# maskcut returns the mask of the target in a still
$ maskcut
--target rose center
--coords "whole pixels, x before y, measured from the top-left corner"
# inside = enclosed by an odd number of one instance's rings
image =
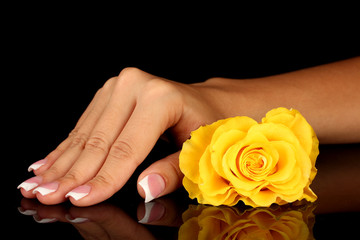
[[[266,163],[266,159],[263,155],[256,153],[248,156],[248,158],[246,162],[246,166],[251,169],[254,170],[256,170],[262,168],[264,164],[265,161]]]
[[[253,180],[258,181],[262,181],[266,177],[269,172],[269,160],[267,157],[267,155],[263,154],[264,152],[262,148],[252,148],[254,149],[249,149],[249,151],[245,151],[248,149],[244,149],[239,160],[239,171],[246,177]]]

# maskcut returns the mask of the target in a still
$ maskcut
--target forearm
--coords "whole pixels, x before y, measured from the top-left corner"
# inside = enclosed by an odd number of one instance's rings
[[[260,121],[266,112],[271,109],[280,106],[298,109],[313,127],[319,138],[322,143],[356,142],[360,142],[360,57],[352,59],[282,74],[268,77],[246,80],[224,79],[212,79],[205,84],[212,88],[214,94],[220,96],[217,107],[223,111],[225,115],[231,116],[238,115],[246,115]],[[221,90],[215,90],[214,86],[220,84],[223,86]]]

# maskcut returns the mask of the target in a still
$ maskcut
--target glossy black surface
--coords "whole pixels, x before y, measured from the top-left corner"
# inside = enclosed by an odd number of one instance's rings
[[[251,214],[257,215],[256,223],[259,228],[270,221],[272,226],[282,229],[286,227],[288,223],[287,217],[292,216],[292,230],[305,226],[309,233],[317,239],[343,239],[350,238],[356,235],[360,214],[360,187],[359,183],[360,167],[360,144],[351,145],[336,145],[320,146],[321,153],[317,162],[318,174],[312,186],[319,198],[315,204],[303,203],[297,203],[280,207],[276,206],[269,208],[252,209],[240,204],[235,207],[215,207],[199,205],[187,197],[187,193],[182,189],[168,196],[156,200],[145,205],[136,192],[136,178],[132,178],[127,185],[110,199],[97,205],[83,208],[73,206],[70,202],[52,206],[43,205],[36,200],[22,198],[20,193],[16,192],[15,202],[11,206],[11,223],[5,223],[10,227],[16,225],[16,231],[11,229],[11,235],[18,239],[36,236],[36,239],[175,239],[198,239],[193,236],[199,232],[199,225],[203,231],[221,226],[225,232],[227,227],[226,221],[221,221],[216,217],[220,214],[235,216],[236,221],[230,222],[235,226],[239,225],[236,231],[244,231],[244,227],[238,224],[243,221],[254,222],[254,218]],[[163,142],[159,142],[144,164],[148,164],[153,160],[169,151],[169,145]],[[212,221],[200,222],[206,217],[212,217]],[[12,192],[18,191],[12,188]]]

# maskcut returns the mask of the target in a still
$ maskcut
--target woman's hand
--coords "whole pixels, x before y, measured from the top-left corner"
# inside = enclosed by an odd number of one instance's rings
[[[39,201],[45,204],[55,204],[65,201],[68,196],[73,204],[79,206],[86,206],[98,203],[107,199],[124,186],[135,170],[147,156],[161,135],[168,130],[179,147],[189,136],[190,132],[201,125],[210,123],[224,117],[216,108],[211,94],[201,84],[187,85],[174,82],[152,75],[135,68],[126,68],[116,77],[109,79],[97,93],[79,120],[75,128],[63,142],[43,160],[31,165],[29,169],[34,171],[36,177],[30,179],[19,185],[23,196],[30,198],[37,197]],[[146,201],[172,192],[181,185],[182,175],[179,169],[178,159],[179,151],[152,164],[139,177],[139,184],[138,191],[142,197],[146,197]]]
[[[98,92],[67,139],[44,159],[30,166],[37,176],[27,180],[18,186],[24,196],[31,198],[36,197],[44,204],[54,204],[65,201],[68,196],[74,205],[86,206],[98,203],[110,197],[123,186],[152,149],[159,137],[168,130],[178,147],[190,136],[190,132],[205,124],[209,124],[219,119],[235,116],[246,115],[260,121],[262,116],[271,109],[279,106],[298,109],[313,127],[321,143],[360,142],[360,97],[359,93],[360,57],[346,60],[283,74],[243,81],[234,79],[214,78],[202,83],[187,85],[154,76],[135,68],[126,68],[118,76],[108,80]],[[139,193],[146,201],[170,193],[181,185],[182,175],[179,169],[178,152],[154,163],[139,176]]]

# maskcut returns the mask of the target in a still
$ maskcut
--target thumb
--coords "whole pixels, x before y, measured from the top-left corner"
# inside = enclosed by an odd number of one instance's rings
[[[174,191],[180,187],[182,183],[183,175],[179,167],[179,157],[180,151],[179,151],[155,162],[151,165],[145,170],[141,173],[138,179],[138,191],[141,197],[145,198],[145,202],[148,202],[154,199],[165,195],[170,193]]]

